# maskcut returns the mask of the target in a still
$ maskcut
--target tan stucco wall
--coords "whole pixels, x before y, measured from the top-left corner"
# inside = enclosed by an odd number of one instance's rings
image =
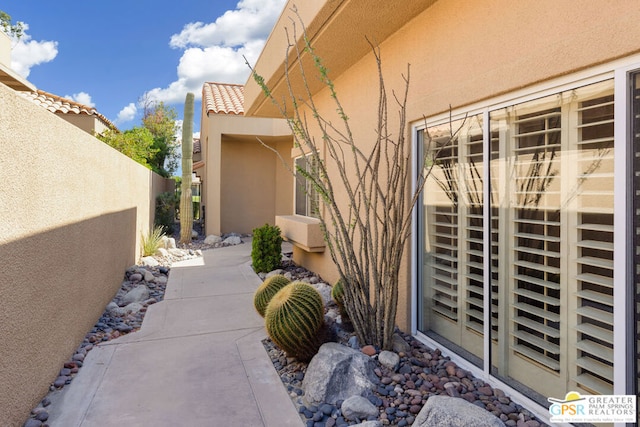
[[[83,130],[91,135],[97,134],[101,134],[107,130],[109,128],[103,124],[96,116],[84,114],[80,114],[66,113],[68,114],[59,113],[58,116],[72,124]]]
[[[2,263],[0,276],[0,426],[17,426],[23,423],[31,410],[45,394],[65,361],[69,358],[99,317],[120,286],[125,269],[139,259],[139,233],[148,231],[153,214],[153,196],[164,188],[152,189],[152,183],[162,184],[150,171],[74,126],[0,85],[0,259]]]
[[[292,193],[293,183],[292,179],[276,155],[260,144],[256,137],[260,137],[265,142],[282,152],[286,160],[290,154],[292,143],[290,133],[285,121],[280,119],[249,118],[242,116],[218,114],[207,115],[202,112],[201,131],[202,155],[205,165],[202,171],[203,181],[203,203],[206,208],[206,217],[205,226],[207,235],[214,234],[218,235],[231,232],[250,233],[253,229],[266,223],[274,224],[276,214],[290,214],[293,208]]]
[[[253,229],[266,223],[273,224],[275,216],[276,172],[276,155],[258,142],[254,140],[249,141],[235,138],[223,137],[222,144],[221,185],[221,232],[251,233]]]
[[[551,0],[514,2],[509,0],[439,0],[433,4],[422,2],[426,9],[386,38],[376,40],[380,45],[387,91],[403,92],[402,74],[407,72],[407,64],[411,64],[411,81],[407,113],[409,122],[418,122],[427,117],[505,93],[577,71],[640,51],[640,5],[636,0],[604,1],[559,1]],[[351,48],[351,40],[384,33],[377,27],[387,25],[386,15],[378,13],[377,2],[370,0],[349,0],[338,2],[323,2],[339,14],[352,14],[358,11],[365,15],[362,20],[377,16],[376,25],[363,26],[353,21],[348,39],[344,38],[343,30],[323,31],[340,20],[339,15],[333,15],[320,30],[311,28],[318,53],[324,60],[350,122],[355,139],[365,151],[371,147],[377,118],[378,77],[373,56],[369,53],[338,75],[331,74],[332,70],[340,69]],[[407,249],[401,279],[398,324],[407,330],[410,326],[410,268]],[[328,254],[307,254],[297,250],[294,259],[329,279],[336,275]],[[262,54],[256,67],[268,83],[282,82],[282,56]],[[248,79],[245,95],[250,114],[271,116],[275,114],[269,102],[263,102],[255,83]],[[316,105],[328,120],[336,122],[335,107],[325,89],[314,96]],[[275,28],[264,51],[275,52],[285,47],[270,44],[282,39],[283,28]],[[303,17],[315,16],[312,12],[321,10],[317,2],[312,5],[296,4]],[[396,132],[397,115],[390,113],[390,130]],[[395,112],[397,108],[390,97],[389,102],[390,112]],[[283,9],[288,15],[294,0]],[[288,19],[281,18],[279,22],[288,24]]]

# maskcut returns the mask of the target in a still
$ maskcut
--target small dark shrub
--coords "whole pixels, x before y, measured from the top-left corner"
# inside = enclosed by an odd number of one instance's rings
[[[157,196],[155,210],[155,225],[162,227],[166,233],[170,235],[174,232],[175,216],[175,211],[179,198],[175,192],[163,192]]]
[[[251,254],[253,267],[256,272],[269,272],[278,268],[281,264],[282,239],[281,235],[281,231],[278,226],[272,226],[265,224],[264,226],[254,229],[253,233],[252,250]]]

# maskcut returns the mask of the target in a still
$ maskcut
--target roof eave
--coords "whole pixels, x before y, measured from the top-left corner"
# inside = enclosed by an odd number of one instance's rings
[[[0,82],[13,89],[17,91],[37,91],[36,86],[31,83],[24,78],[8,67],[1,63],[0,64]]]
[[[301,50],[304,46],[300,21],[305,24],[307,36],[313,47],[334,80],[371,51],[369,39],[379,44],[424,10],[434,4],[438,0],[418,0],[406,2],[381,2],[374,0],[330,0],[305,2],[297,7],[298,18],[293,10],[294,0],[289,0],[272,31],[254,68],[257,74],[261,76],[276,100],[288,99],[289,89],[285,68],[286,62],[285,52],[288,45],[287,35],[292,38],[293,22],[296,22],[296,42]],[[246,116],[282,117],[278,109],[263,93],[251,75],[245,85],[245,99],[244,108]],[[305,89],[299,73],[291,72],[289,76],[291,88],[296,93],[304,93]],[[307,84],[312,96],[326,86],[319,79],[307,77]],[[308,54],[303,52],[301,56],[303,66],[309,71],[314,66]],[[299,65],[293,49],[289,55],[289,71]]]

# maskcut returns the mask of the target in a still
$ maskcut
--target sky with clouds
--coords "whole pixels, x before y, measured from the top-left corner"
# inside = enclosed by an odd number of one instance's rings
[[[0,6],[14,21],[24,22],[24,36],[12,48],[12,68],[40,89],[94,107],[123,130],[140,125],[141,101],[146,98],[164,102],[174,107],[181,119],[186,92],[193,92],[199,102],[204,81],[244,84],[250,74],[244,58],[254,63],[284,6],[285,0],[191,0],[180,2],[165,0],[147,0],[99,2],[20,0]],[[199,115],[196,114],[194,130],[199,130]]]

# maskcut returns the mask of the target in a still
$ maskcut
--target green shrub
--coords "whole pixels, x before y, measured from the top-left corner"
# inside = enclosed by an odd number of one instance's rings
[[[263,317],[265,316],[265,311],[268,304],[276,293],[282,288],[290,283],[291,281],[283,275],[275,275],[266,279],[256,291],[254,295],[254,305],[258,313]]]
[[[252,250],[251,255],[254,270],[257,272],[269,272],[278,268],[281,264],[282,239],[281,235],[281,231],[278,226],[272,226],[267,224],[253,230]]]
[[[174,232],[175,222],[175,211],[179,198],[175,192],[163,192],[156,197],[155,216],[155,225],[163,227],[167,234],[171,234]]]
[[[265,314],[265,323],[267,332],[274,343],[283,350],[289,356],[305,362],[310,360],[317,352],[322,342],[320,332],[324,322],[324,308],[322,298],[317,290],[305,283],[297,281],[285,286],[276,293],[267,306]]]
[[[164,235],[163,227],[159,226],[155,226],[146,237],[143,233],[141,236],[141,244],[142,248],[143,256],[149,256],[154,255],[157,251],[162,245],[162,239]]]

